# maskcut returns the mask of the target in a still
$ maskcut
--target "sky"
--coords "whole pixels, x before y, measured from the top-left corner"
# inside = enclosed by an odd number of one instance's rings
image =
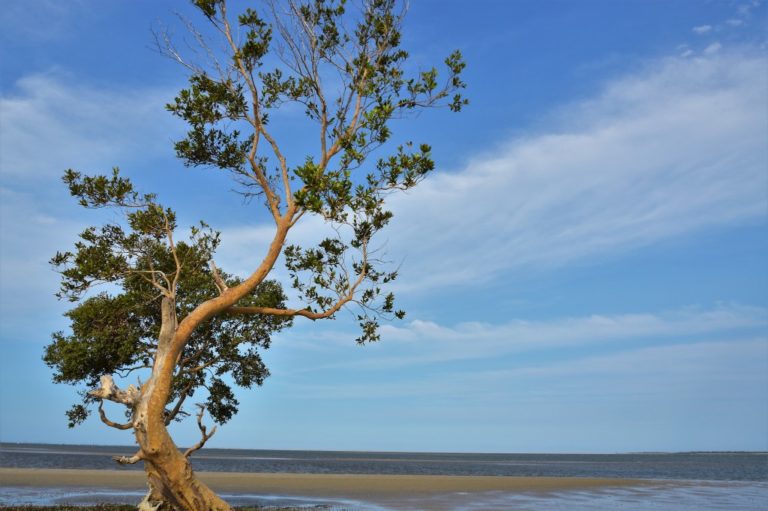
[[[430,67],[458,47],[466,57],[469,106],[459,115],[437,109],[394,123],[395,139],[431,143],[438,169],[414,190],[390,198],[395,217],[379,239],[401,274],[393,289],[408,314],[405,320],[384,324],[381,341],[361,348],[348,313],[323,323],[297,320],[293,329],[280,333],[263,357],[272,373],[262,387],[237,393],[242,410],[207,445],[231,448],[477,452],[617,452],[715,450],[768,450],[768,14],[764,1],[481,1],[412,0],[402,39],[416,69]],[[224,174],[208,169],[186,169],[174,156],[173,143],[185,130],[163,107],[186,82],[184,70],[152,50],[151,27],[166,26],[183,37],[175,11],[202,23],[186,1],[6,0],[0,22],[0,441],[87,444],[132,444],[131,434],[110,429],[92,418],[78,428],[68,430],[64,412],[76,399],[75,388],[54,384],[41,356],[52,332],[65,329],[68,304],[54,299],[59,281],[47,262],[56,251],[71,247],[82,228],[110,219],[77,207],[59,178],[67,167],[94,174],[118,166],[142,190],[154,192],[178,213],[181,227],[204,219],[223,234],[216,262],[226,270],[246,276],[259,262],[270,236],[270,220],[257,203],[244,204]],[[301,163],[315,141],[299,110],[289,109],[275,120],[275,136],[286,144],[291,162]],[[291,233],[291,242],[309,241],[324,227],[310,217]],[[198,441],[194,424],[171,427],[179,446]]]

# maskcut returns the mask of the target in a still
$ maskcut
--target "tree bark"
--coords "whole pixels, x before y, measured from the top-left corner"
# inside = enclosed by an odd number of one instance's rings
[[[188,458],[183,455],[168,436],[166,431],[167,440],[159,452],[143,460],[150,490],[145,500],[152,508],[158,510],[167,507],[178,510],[193,511],[230,511],[230,506],[195,476]]]
[[[256,271],[240,285],[222,290],[221,295],[201,304],[179,323],[176,314],[176,305],[172,294],[163,297],[161,304],[161,327],[151,376],[141,387],[138,396],[132,393],[133,423],[136,440],[140,448],[137,456],[143,461],[150,491],[140,505],[142,511],[159,511],[165,507],[186,511],[230,511],[231,507],[195,476],[187,456],[180,451],[171,438],[166,427],[166,409],[175,370],[188,338],[200,323],[230,307],[262,282],[272,268],[281,251],[295,211],[295,207],[289,207],[285,216],[280,219],[275,236],[264,259]],[[94,396],[114,400],[122,395],[110,379],[103,382],[105,390],[94,391]]]
[[[136,440],[140,448],[140,457],[143,461],[149,484],[149,492],[140,506],[144,510],[160,510],[166,507],[187,511],[229,511],[231,507],[195,476],[188,458],[182,454],[169,435],[165,422],[165,408],[170,388],[166,385],[158,385],[158,379],[165,380],[176,366],[172,343],[177,332],[177,321],[175,311],[175,304],[172,299],[165,297],[162,302],[162,324],[152,374],[141,388],[141,396],[134,412],[134,429]]]

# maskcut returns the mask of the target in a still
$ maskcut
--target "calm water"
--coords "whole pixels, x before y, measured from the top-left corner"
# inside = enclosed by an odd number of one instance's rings
[[[192,458],[197,471],[264,472],[531,476],[553,476],[654,479],[653,485],[646,487],[546,493],[520,493],[490,492],[483,494],[441,496],[442,502],[412,501],[389,505],[343,500],[311,501],[336,509],[374,511],[393,510],[442,509],[454,511],[478,510],[580,511],[606,509],[680,511],[695,510],[768,511],[768,453],[694,453],[585,455],[575,454],[457,454],[249,450],[205,449]],[[22,444],[0,444],[0,467],[41,468],[115,469],[110,457],[117,454],[132,454],[135,449],[126,447]],[[0,505],[111,502],[136,502],[142,494],[107,489],[5,488],[0,480]],[[234,504],[310,505],[308,501],[276,495],[251,495],[240,494],[226,496]],[[139,465],[127,470],[142,470]]]

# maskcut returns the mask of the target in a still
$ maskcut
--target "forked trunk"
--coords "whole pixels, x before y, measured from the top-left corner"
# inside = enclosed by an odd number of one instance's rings
[[[173,376],[187,340],[197,326],[203,321],[227,307],[230,307],[264,280],[280,253],[295,210],[293,205],[281,220],[279,226],[266,257],[255,273],[236,288],[225,290],[218,298],[210,300],[199,306],[179,324],[176,314],[176,305],[173,296],[164,296],[161,302],[161,327],[151,377],[141,386],[140,397],[135,403],[132,421],[137,442],[140,448],[138,459],[143,460],[150,490],[141,505],[142,511],[148,511],[170,506],[180,511],[230,511],[231,507],[195,476],[186,454],[181,452],[170,437],[166,427],[166,408],[171,392]],[[203,439],[194,449],[201,447],[209,437],[202,427]]]
[[[171,438],[166,427],[166,406],[170,391],[173,372],[180,347],[172,345],[177,326],[175,305],[171,299],[164,298],[162,302],[162,323],[155,360],[151,377],[142,387],[141,396],[134,410],[134,431],[147,476],[150,490],[139,508],[143,511],[158,510],[169,507],[181,511],[230,511],[231,507],[206,485],[196,477],[187,456],[180,451]]]

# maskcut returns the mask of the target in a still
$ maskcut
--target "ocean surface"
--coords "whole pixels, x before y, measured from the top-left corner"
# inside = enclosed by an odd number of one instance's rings
[[[449,511],[480,510],[572,511],[591,510],[614,510],[701,511],[705,510],[768,511],[768,453],[652,453],[595,455],[583,454],[489,454],[357,452],[220,449],[205,449],[194,456],[192,465],[199,471],[236,472],[285,472],[289,473],[519,476],[625,478],[652,480],[648,486],[555,492],[456,494],[445,499],[437,507]],[[92,446],[1,443],[0,448],[0,467],[27,468],[116,469],[111,455],[132,455],[136,448],[115,446]],[[15,488],[4,486],[0,479],[0,505],[115,502],[132,503],[141,499],[143,493],[99,488]],[[344,500],[307,500],[277,495],[234,494],[224,496],[235,505],[324,505],[326,509],[341,509],[353,511],[415,510],[435,506],[434,502],[401,502],[395,507],[383,507],[379,504]],[[138,464],[126,470],[143,470]]]

